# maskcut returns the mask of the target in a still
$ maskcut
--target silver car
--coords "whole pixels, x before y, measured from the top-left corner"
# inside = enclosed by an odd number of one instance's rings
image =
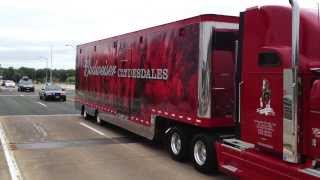
[[[47,83],[39,92],[39,98],[42,100],[46,100],[44,101],[51,100],[59,100],[66,101],[66,93],[65,89],[64,89],[59,86],[49,83]]]

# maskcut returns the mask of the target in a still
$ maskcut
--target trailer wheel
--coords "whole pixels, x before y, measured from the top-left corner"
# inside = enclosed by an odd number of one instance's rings
[[[169,131],[167,145],[168,150],[172,158],[173,159],[177,161],[182,161],[186,159],[188,152],[188,144],[186,136],[186,134],[183,130],[182,128],[174,127]]]
[[[214,143],[216,139],[214,136],[212,136],[204,134],[197,134],[193,139],[191,145],[190,155],[191,155],[192,162],[195,168],[199,171],[207,174],[216,172],[217,170],[217,162],[215,148]]]

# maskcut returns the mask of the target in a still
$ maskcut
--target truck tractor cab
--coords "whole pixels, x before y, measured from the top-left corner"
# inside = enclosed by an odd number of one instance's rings
[[[317,14],[309,10],[300,10],[296,1],[290,1],[292,8],[275,6],[256,7],[249,9],[241,14],[240,37],[240,46],[242,46],[242,55],[239,60],[242,65],[238,91],[239,102],[238,107],[238,119],[240,126],[240,136],[236,139],[225,139],[222,144],[217,143],[217,148],[220,170],[247,179],[309,179],[320,178],[320,172],[318,168],[318,159],[320,155],[320,71],[320,36],[320,26]]]

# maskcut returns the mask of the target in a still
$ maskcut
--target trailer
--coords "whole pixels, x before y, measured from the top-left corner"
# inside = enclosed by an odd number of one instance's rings
[[[265,180],[269,179],[294,180],[320,179],[319,159],[320,155],[320,57],[320,36],[319,13],[308,10],[300,10],[298,3],[294,0],[289,1],[293,8],[272,6],[250,8],[241,14],[240,21],[239,51],[241,52],[238,59],[237,78],[237,125],[240,131],[237,137],[224,139],[216,143],[216,150],[218,158],[219,170],[241,179],[253,179]]]
[[[189,157],[190,146],[196,147],[194,162],[196,168],[204,172],[211,171],[216,164],[213,142],[221,135],[232,135],[235,124],[233,116],[234,103],[235,51],[236,46],[235,42],[238,36],[238,17],[207,14],[163,25],[77,46],[76,67],[76,95],[75,102],[76,106],[84,117],[94,117],[98,122],[105,121],[121,127],[151,140],[166,137],[169,151],[173,159],[182,161]],[[202,152],[204,147],[208,148],[208,156],[205,161]]]

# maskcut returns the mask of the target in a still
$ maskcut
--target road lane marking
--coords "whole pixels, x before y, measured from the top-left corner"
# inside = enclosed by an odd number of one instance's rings
[[[67,116],[74,117],[78,117],[82,115],[79,114],[50,114],[46,115],[8,115],[0,116],[0,118],[10,118],[25,117],[69,117]]]
[[[7,164],[9,168],[10,175],[12,180],[23,180],[23,179],[18,166],[17,164],[14,156],[13,153],[9,147],[8,141],[6,137],[2,123],[0,121],[0,138],[3,149]]]
[[[47,107],[47,105],[40,102],[35,102],[45,107]]]
[[[80,126],[81,125],[99,134],[103,136],[107,137],[104,133],[86,124],[82,122],[80,122]]]
[[[48,135],[44,128],[39,124],[37,123],[32,123],[32,124],[35,128],[43,137],[47,137]]]

